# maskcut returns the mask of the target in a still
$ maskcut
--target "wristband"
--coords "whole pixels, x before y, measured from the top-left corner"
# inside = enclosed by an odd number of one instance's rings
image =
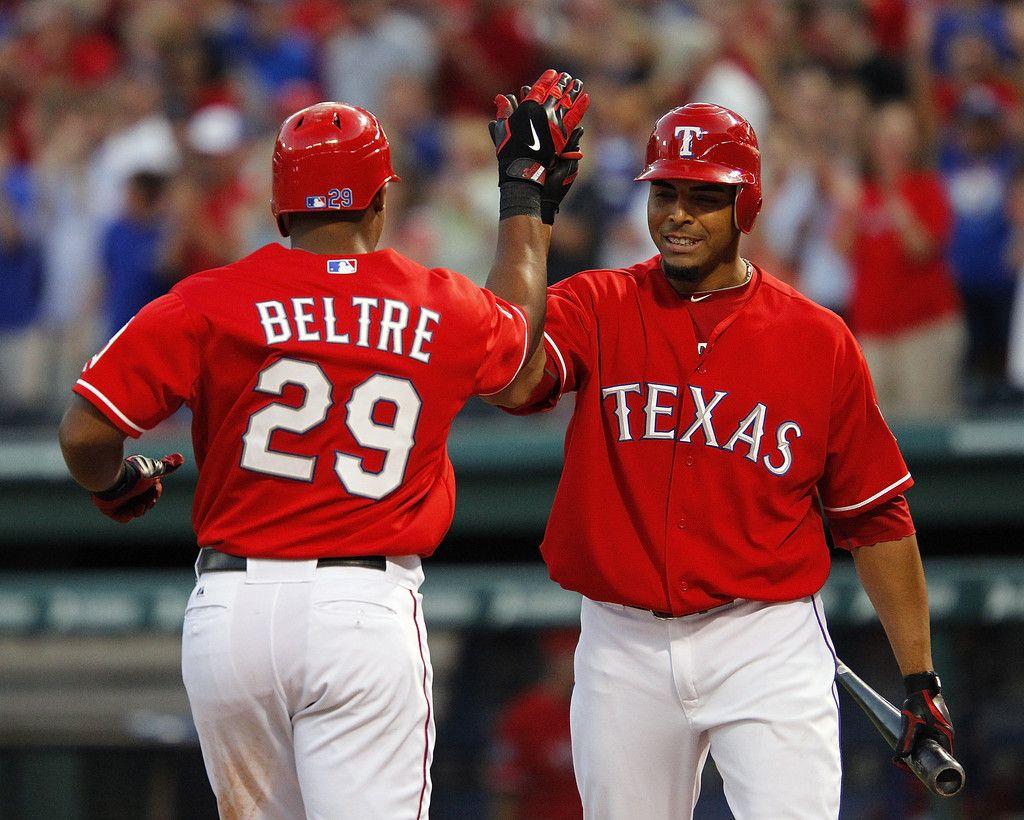
[[[519,215],[541,218],[542,210],[541,200],[542,188],[531,182],[512,180],[501,184],[500,191],[499,219],[503,220],[510,217]]]
[[[909,695],[919,692],[928,692],[932,694],[938,694],[941,690],[941,683],[939,678],[934,671],[928,671],[906,675],[904,679],[905,691]]]
[[[124,460],[119,474],[118,478],[112,486],[106,490],[94,493],[95,497],[100,500],[107,501],[114,500],[121,496],[124,492],[137,482],[139,473],[136,467],[129,460]]]

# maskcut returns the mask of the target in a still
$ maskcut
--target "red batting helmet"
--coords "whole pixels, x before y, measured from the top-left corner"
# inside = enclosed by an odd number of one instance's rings
[[[683,179],[738,185],[734,207],[734,223],[742,232],[750,232],[761,206],[760,156],[756,135],[748,122],[733,111],[717,105],[705,103],[692,103],[672,110],[658,120],[647,145],[646,166],[636,180]]]
[[[376,117],[364,109],[336,102],[322,102],[303,109],[288,117],[282,125],[274,150],[271,209],[283,236],[288,236],[288,229],[281,215],[289,213],[334,210],[361,210],[367,208],[375,195],[386,182],[399,179],[391,167],[389,142]]]

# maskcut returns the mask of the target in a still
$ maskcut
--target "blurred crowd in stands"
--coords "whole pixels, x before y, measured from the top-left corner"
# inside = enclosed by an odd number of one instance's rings
[[[847,319],[865,348],[884,410],[894,417],[928,418],[1020,408],[1024,369],[1024,0],[584,0],[33,0],[0,4],[0,422],[45,422],[60,412],[78,369],[137,309],[181,278],[279,239],[268,211],[270,155],[277,127],[286,114],[325,98],[371,108],[385,124],[403,181],[390,191],[386,243],[424,263],[454,268],[482,283],[493,251],[497,194],[487,124],[495,91],[513,91],[551,64],[584,78],[594,101],[586,128],[583,172],[559,219],[550,262],[554,280],[588,267],[630,264],[653,255],[644,217],[646,190],[633,183],[654,118],[671,107],[697,100],[718,102],[747,116],[760,136],[764,155],[765,209],[743,253]]]

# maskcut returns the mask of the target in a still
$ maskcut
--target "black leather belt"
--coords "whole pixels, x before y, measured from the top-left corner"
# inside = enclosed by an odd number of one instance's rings
[[[227,571],[244,571],[247,566],[247,558],[224,553],[211,548],[203,547],[200,551],[196,566],[196,573]],[[342,566],[359,567],[385,571],[387,563],[385,556],[358,556],[328,557],[317,559],[317,567]]]

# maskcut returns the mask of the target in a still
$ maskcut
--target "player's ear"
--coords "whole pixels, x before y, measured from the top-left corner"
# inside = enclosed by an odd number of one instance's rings
[[[383,185],[378,191],[371,202],[370,206],[375,213],[381,213],[385,208],[386,193],[387,185]]]

